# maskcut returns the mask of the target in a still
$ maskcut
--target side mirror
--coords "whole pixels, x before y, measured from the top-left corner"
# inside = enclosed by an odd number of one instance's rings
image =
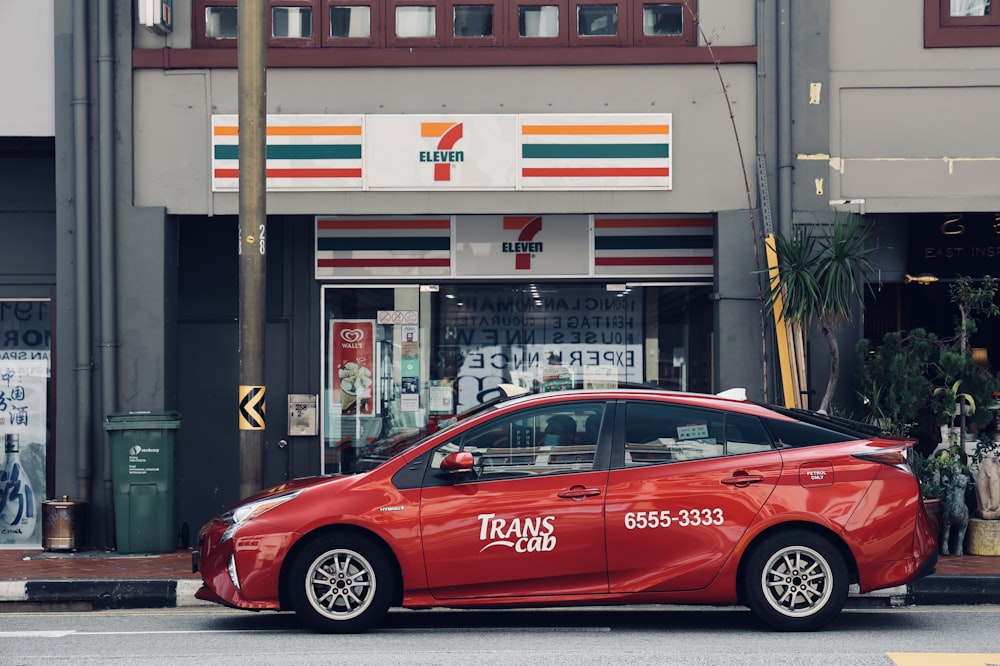
[[[474,457],[470,452],[464,451],[459,451],[448,454],[441,462],[440,469],[444,471],[472,471],[474,468]]]

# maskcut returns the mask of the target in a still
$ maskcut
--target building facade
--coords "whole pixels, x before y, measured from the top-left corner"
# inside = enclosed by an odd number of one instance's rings
[[[871,311],[921,314],[904,299],[911,266],[907,248],[940,216],[979,219],[997,209],[995,123],[973,110],[997,99],[993,13],[965,18],[951,2],[811,3],[807,11],[789,0],[645,2],[566,1],[268,0],[266,201],[265,413],[240,393],[237,3],[233,0],[100,0],[90,3],[53,2],[54,191],[36,198],[55,212],[41,224],[5,205],[13,233],[42,235],[0,285],[0,299],[34,289],[47,308],[53,346],[46,416],[46,498],[66,494],[87,502],[93,544],[113,542],[112,459],[102,423],[110,413],[176,410],[178,532],[182,543],[209,517],[238,498],[241,419],[262,416],[264,483],[351,469],[352,452],[376,435],[435,423],[489,397],[501,381],[541,388],[634,381],[679,390],[714,392],[740,385],[755,399],[776,399],[770,325],[761,304],[764,233],[833,220],[838,212],[860,213],[879,229],[882,295]],[[812,346],[812,385],[825,383],[822,345]],[[860,318],[844,341],[866,334],[867,319]],[[946,112],[955,100],[962,106],[962,122]]]

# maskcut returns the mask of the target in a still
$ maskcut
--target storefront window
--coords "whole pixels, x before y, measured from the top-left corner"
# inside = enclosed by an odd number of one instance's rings
[[[478,283],[396,286],[329,286],[324,288],[324,471],[350,471],[360,448],[377,438],[404,437],[421,428],[430,428],[496,396],[499,383],[510,383],[541,391],[640,384],[682,391],[711,392],[712,313],[708,286],[633,285],[593,282],[507,283]]]
[[[41,503],[46,497],[46,473],[51,337],[49,301],[0,300],[0,438],[4,455],[0,473],[0,548],[40,546],[42,538]]]
[[[711,319],[706,287],[627,287],[623,285],[553,283],[549,284],[495,284],[442,286],[436,297],[432,359],[432,381],[454,381],[456,410],[468,409],[492,397],[499,382],[517,384],[533,390],[556,390],[572,387],[610,387],[626,384],[645,384],[678,390],[708,390],[710,386],[710,335]],[[699,344],[691,345],[693,322],[698,328]]]

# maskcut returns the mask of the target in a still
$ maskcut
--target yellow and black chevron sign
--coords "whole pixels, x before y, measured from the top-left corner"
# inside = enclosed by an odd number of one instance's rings
[[[265,386],[250,386],[240,385],[239,390],[239,430],[265,430]]]

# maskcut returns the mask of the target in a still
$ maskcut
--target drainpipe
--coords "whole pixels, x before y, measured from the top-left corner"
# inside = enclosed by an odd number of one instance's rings
[[[111,0],[98,0],[98,46],[99,184],[100,286],[100,330],[101,378],[103,409],[105,414],[117,411],[118,400],[117,375],[116,276],[115,232],[114,107],[114,36]],[[105,434],[103,440],[104,483],[107,507],[113,507],[112,467],[109,437]],[[109,536],[115,533],[112,510],[107,512],[109,542],[114,540]]]
[[[77,496],[82,501],[89,502],[93,470],[91,465],[92,451],[91,410],[92,378],[90,302],[90,206],[89,182],[90,148],[88,68],[88,1],[78,0],[73,3],[73,75],[74,175],[75,257],[76,379],[77,383],[76,400]]]
[[[791,98],[791,47],[790,42],[791,0],[778,0],[777,5],[777,106],[776,113],[778,121],[777,141],[778,159],[778,231],[784,233],[791,231],[792,215],[792,139]]]

